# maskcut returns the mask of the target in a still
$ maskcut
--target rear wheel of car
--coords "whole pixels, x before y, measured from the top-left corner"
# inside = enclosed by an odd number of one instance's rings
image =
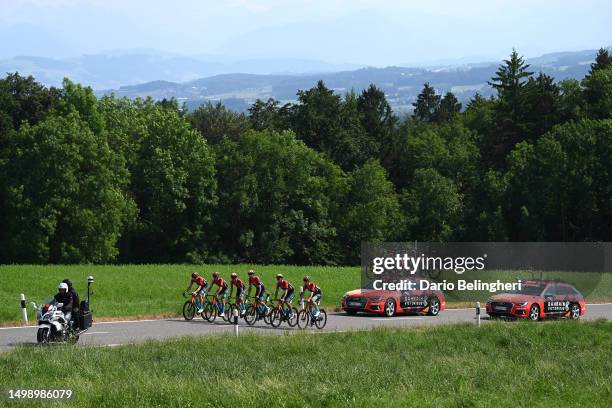
[[[432,316],[436,316],[439,314],[440,310],[440,303],[438,298],[434,296],[430,298],[429,305],[428,315]]]
[[[395,314],[396,308],[395,301],[392,299],[387,299],[386,303],[385,301],[384,312],[385,316],[390,317],[394,316]]]
[[[580,317],[580,306],[576,303],[574,303],[570,305],[570,318],[573,319],[579,319]]]
[[[536,304],[532,304],[529,310],[529,316],[528,314],[529,319],[535,321],[539,320],[540,314],[540,309],[538,305]]]

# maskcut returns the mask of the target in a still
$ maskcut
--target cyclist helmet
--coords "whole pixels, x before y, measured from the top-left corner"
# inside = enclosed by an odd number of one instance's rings
[[[58,291],[62,292],[60,291],[64,290],[66,293],[68,290],[68,285],[66,283],[62,282],[61,282],[58,287]]]
[[[281,274],[277,274],[276,277],[276,279],[283,279],[283,275]]]
[[[248,273],[249,276],[251,276],[255,274],[254,270],[249,270]]]
[[[303,277],[303,281],[305,282],[309,282],[310,280],[310,276],[307,275]]]
[[[232,279],[237,278],[238,274],[237,276],[237,273],[232,273],[231,276]]]
[[[67,278],[62,281],[63,283],[67,284],[67,285],[69,289],[72,288],[72,283],[70,279]]]
[[[219,273],[217,272],[215,272],[212,274],[213,278],[217,278],[219,277]]]
[[[194,271],[191,275],[192,278],[195,278],[199,276],[199,274],[195,272]]]

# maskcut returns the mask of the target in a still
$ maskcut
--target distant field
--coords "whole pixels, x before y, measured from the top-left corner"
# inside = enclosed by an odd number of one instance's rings
[[[0,265],[0,323],[20,320],[19,294],[24,293],[27,299],[30,319],[34,318],[34,312],[29,305],[30,301],[40,302],[51,297],[56,291],[58,283],[66,277],[71,278],[82,298],[86,295],[86,279],[89,274],[95,277],[91,307],[96,318],[171,316],[179,315],[184,300],[181,295],[188,285],[191,272],[199,271],[210,281],[212,272],[219,271],[223,277],[228,278],[231,272],[237,272],[245,280],[248,269],[254,269],[263,277],[267,290],[273,293],[276,273],[282,273],[296,285],[300,284],[302,277],[307,274],[324,289],[323,305],[328,308],[337,308],[344,292],[360,287],[360,267],[345,267],[271,266],[242,264],[238,265],[113,265],[95,266],[91,265],[51,266],[27,265]],[[612,301],[612,274],[588,276],[590,274],[569,274],[566,279],[582,281],[586,280],[594,282],[592,290],[585,292],[589,301]],[[446,293],[448,303],[452,306],[469,306],[474,300],[484,302],[491,294],[487,292]],[[440,277],[448,280],[465,279],[501,280],[511,281],[517,279],[519,275],[507,272],[497,272],[493,275],[487,274],[456,275],[451,272]],[[527,279],[532,276],[526,273],[520,276]]]
[[[199,407],[312,406],[351,407],[359,406],[420,407],[608,407],[612,397],[612,322],[553,321],[535,324],[531,322],[493,323],[481,326],[463,325],[341,333],[300,334],[280,336],[251,335],[238,338],[231,336],[192,337],[163,342],[156,341],[114,348],[64,347],[25,347],[0,355],[0,382],[3,388],[72,388],[76,396],[74,405],[82,407],[151,406]]]

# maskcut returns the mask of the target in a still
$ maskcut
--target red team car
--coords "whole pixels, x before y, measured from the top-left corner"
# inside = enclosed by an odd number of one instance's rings
[[[409,291],[356,289],[345,293],[341,300],[342,309],[351,316],[361,312],[379,314],[390,317],[398,313],[426,313],[432,316],[438,315],[440,311],[444,310],[446,305],[444,296],[441,291],[427,290],[417,290]]]
[[[576,320],[585,314],[585,305],[584,298],[578,290],[569,284],[556,281],[540,280],[529,280],[522,283],[520,290],[506,293],[501,293],[493,296],[486,302],[486,313],[492,317],[523,318],[533,320],[555,317],[569,317]]]

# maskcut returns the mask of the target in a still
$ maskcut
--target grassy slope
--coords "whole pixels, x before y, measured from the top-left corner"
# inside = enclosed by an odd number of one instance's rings
[[[97,318],[103,317],[179,315],[184,299],[180,296],[188,284],[192,270],[202,273],[210,280],[210,276],[215,269],[228,279],[231,272],[238,272],[245,280],[247,271],[252,268],[262,275],[268,291],[274,288],[274,274],[283,273],[295,284],[299,284],[304,274],[308,274],[324,289],[323,306],[328,307],[338,307],[343,292],[360,287],[360,267],[313,267],[244,265],[209,265],[203,266],[181,265],[132,265],[98,266],[88,265],[74,266],[0,265],[0,322],[18,321],[20,317],[18,295],[25,292],[28,301],[40,302],[54,294],[58,283],[64,278],[70,277],[83,298],[86,293],[86,276],[93,275],[95,279],[92,309]],[[612,273],[591,277],[592,282],[598,282],[594,290],[586,300],[609,301],[612,297]],[[517,279],[517,274],[498,272],[491,274],[456,275],[451,272],[445,279],[498,279],[510,281]],[[483,302],[491,295],[487,292],[463,292],[459,298],[447,293],[449,303],[467,305],[476,300]],[[31,320],[34,316],[33,310],[28,306]],[[588,274],[572,274],[581,278]]]
[[[79,406],[256,406],[551,406],[607,406],[612,398],[612,322],[593,322],[557,321],[544,323],[491,323],[478,328],[472,325],[448,326],[414,329],[308,335],[304,333],[277,337],[252,335],[239,338],[228,336],[186,338],[165,342],[153,342],[110,349],[55,347],[47,348],[23,348],[0,356],[0,383],[7,387],[65,387],[68,383],[75,389]]]

